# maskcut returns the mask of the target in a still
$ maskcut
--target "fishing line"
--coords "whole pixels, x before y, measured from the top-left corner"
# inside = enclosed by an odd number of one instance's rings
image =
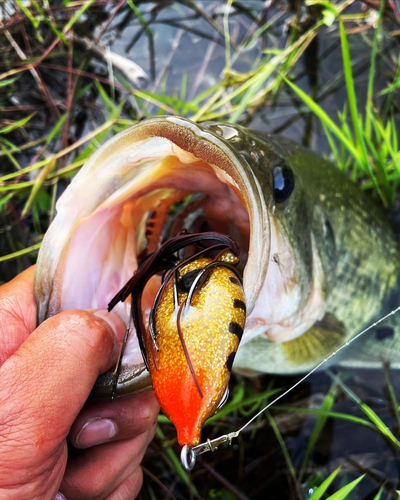
[[[197,456],[208,451],[215,451],[219,445],[227,441],[231,444],[232,439],[237,438],[242,431],[246,428],[254,421],[265,411],[288,394],[306,380],[311,375],[320,368],[328,361],[343,349],[367,332],[378,325],[391,316],[400,311],[400,306],[399,306],[367,327],[328,356],[292,386],[269,403],[252,417],[249,421],[238,430],[211,440],[209,439],[204,443],[202,443],[192,448],[186,445],[182,448],[181,457],[181,462],[184,468],[189,471],[194,467]]]

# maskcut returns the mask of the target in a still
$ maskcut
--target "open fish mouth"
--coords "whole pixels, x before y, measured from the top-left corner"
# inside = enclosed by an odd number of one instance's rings
[[[163,117],[148,119],[119,134],[102,146],[90,159],[76,176],[57,204],[57,216],[46,234],[39,255],[34,287],[39,322],[61,311],[74,308],[85,309],[105,309],[112,298],[128,281],[144,257],[157,249],[161,243],[184,228],[190,231],[215,231],[228,234],[238,242],[241,250],[241,260],[244,264],[243,283],[248,312],[252,311],[265,280],[269,258],[269,221],[263,195],[257,179],[243,157],[227,143],[226,138],[232,139],[235,128],[220,126],[209,130],[182,118]],[[135,334],[131,335],[122,363],[119,392],[136,391],[148,386],[149,382]],[[160,285],[160,278],[154,277],[143,295],[144,315],[147,316]],[[130,303],[117,305],[115,311],[128,323]],[[103,381],[106,388],[110,382],[106,377]]]
[[[69,308],[105,309],[110,301],[132,276],[142,260],[172,236],[184,229],[194,232],[211,231],[227,234],[239,243],[247,317],[243,335],[233,368],[242,372],[285,373],[303,373],[313,368],[323,359],[357,333],[361,325],[369,321],[381,305],[394,283],[398,264],[397,242],[383,211],[372,206],[368,197],[326,160],[286,139],[256,133],[241,127],[212,122],[199,125],[179,117],[158,117],[147,119],[117,135],[105,144],[86,162],[57,203],[57,215],[45,236],[39,254],[34,285],[34,293],[38,308],[38,322]],[[150,382],[135,334],[131,334],[123,359],[117,394],[130,393],[149,387]],[[160,277],[154,276],[144,291],[142,303],[145,320],[160,286]],[[114,309],[128,325],[130,306],[128,300]],[[375,234],[373,249],[360,244],[360,234]],[[104,394],[110,394],[113,380],[111,373],[103,379]],[[348,230],[348,222],[353,216],[358,230]],[[351,307],[354,300],[360,307]]]

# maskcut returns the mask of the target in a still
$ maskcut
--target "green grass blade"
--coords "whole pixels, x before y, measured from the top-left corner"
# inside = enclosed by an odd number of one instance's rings
[[[393,150],[390,140],[391,131],[394,135],[398,134],[396,128],[393,128],[393,132],[390,128],[389,131],[385,130],[382,124],[379,119],[376,119],[373,124],[379,132],[385,144],[392,159],[398,174],[400,175],[400,164],[397,160],[398,149]],[[386,166],[385,162],[382,162],[381,168],[386,172]],[[388,126],[391,124],[388,122]]]
[[[186,101],[187,85],[188,74],[186,73],[185,72],[182,76],[181,89],[180,95],[180,99],[183,103],[184,102]]]
[[[35,170],[47,164],[51,161],[51,157],[36,163],[35,164],[28,167],[23,168],[20,172],[14,172],[0,177],[0,187],[3,182],[14,178],[19,176],[22,172],[22,174],[26,174]]]
[[[13,157],[12,151],[10,151],[2,142],[4,141],[0,141],[0,146],[1,150],[9,159],[12,164],[16,167],[19,172],[19,174],[22,170],[22,168],[14,156]]]
[[[26,17],[27,17],[35,29],[37,29],[40,23],[40,21],[34,17],[27,7],[25,5],[23,1],[21,0],[15,0],[17,4],[24,13]]]
[[[133,11],[137,17],[140,23],[148,35],[152,37],[153,36],[153,32],[141,13],[137,6],[136,6],[132,0],[126,0],[126,1],[129,6]]]
[[[73,162],[65,167],[55,171],[50,174],[49,173],[48,180],[49,180],[60,177],[68,178],[69,177],[78,169],[85,163],[86,159],[81,159],[81,160]]]
[[[333,153],[335,160],[335,161],[337,165],[340,170],[344,171],[344,164],[341,160],[339,153],[339,152],[333,139],[331,134],[328,129],[323,123],[322,125],[329,144]]]
[[[20,182],[13,184],[2,186],[0,186],[0,192],[17,191],[23,190],[34,185],[34,181],[28,181],[24,182]],[[18,175],[22,172],[17,172]]]
[[[42,170],[39,175],[36,179],[31,192],[23,210],[21,214],[22,219],[27,214],[36,198],[37,195],[43,184],[47,178],[49,174],[56,164],[56,160],[54,159],[48,163]]]
[[[184,484],[186,484],[188,488],[192,488],[194,494],[198,495],[197,489],[192,485],[188,475],[182,466],[180,461],[176,455],[171,445],[169,445],[163,432],[161,428],[158,426],[156,431],[156,435],[164,442],[163,446],[166,453],[171,463],[173,469],[180,478]]]
[[[323,23],[328,27],[332,25],[338,15],[338,12],[334,5],[328,1],[322,0],[306,0],[305,4],[309,7],[318,6],[322,7],[321,12],[323,19]]]
[[[14,195],[14,193],[11,193],[7,195],[0,199],[0,212],[6,204],[11,200]]]
[[[380,418],[367,404],[363,403],[359,397],[345,384],[342,379],[328,370],[329,375],[358,406],[374,425],[379,432],[395,445],[398,448],[400,448],[400,443],[384,422]]]
[[[400,87],[400,53],[397,60],[397,67],[393,78],[393,82],[388,87],[377,94],[379,96],[383,95],[387,95],[387,98],[381,113],[382,119],[386,118],[388,114],[393,108],[393,100],[396,93],[396,89]]]
[[[299,486],[299,482],[296,475],[296,472],[291,459],[284,441],[277,425],[275,421],[268,410],[265,413],[272,429],[277,439],[282,450],[283,455],[290,474],[295,488],[298,492],[299,497],[301,500],[301,494]]]
[[[31,3],[35,8],[42,18],[61,42],[65,45],[68,46],[68,42],[65,37],[57,28],[51,20],[45,13],[38,3],[34,0],[31,0]]]
[[[371,58],[369,76],[368,80],[367,99],[367,108],[365,128],[365,134],[369,139],[371,136],[371,127],[368,109],[372,108],[373,102],[374,79],[375,75],[376,61],[376,57],[378,44],[378,40],[381,28],[381,25],[383,10],[385,4],[385,0],[381,0],[380,4],[378,22],[375,30],[374,31],[373,41],[371,53]]]
[[[303,101],[308,107],[321,121],[339,140],[347,149],[349,151],[356,161],[360,161],[361,159],[359,152],[354,146],[352,142],[345,135],[321,107],[316,103],[303,91],[297,86],[293,83],[288,80],[289,79],[284,78],[285,81],[292,89]]]
[[[381,433],[383,435],[389,439],[397,448],[400,448],[400,443],[383,421],[380,418],[369,406],[362,402],[359,406],[362,411],[368,416],[371,421],[377,428]]]
[[[370,174],[372,179],[373,175],[369,161],[365,145],[357,107],[357,102],[350,55],[348,40],[342,19],[339,23],[342,51],[342,55],[345,79],[350,113],[352,119],[355,136],[360,158],[364,167]]]
[[[225,90],[223,86],[220,86],[217,90],[203,105],[191,118],[191,120],[195,121],[199,121],[210,109],[213,104],[221,97]]]
[[[49,144],[58,134],[61,128],[65,122],[67,118],[67,112],[60,117],[60,118],[50,132],[46,139],[46,143]]]
[[[375,496],[373,500],[380,500],[381,498],[382,493],[383,493],[384,488],[383,485]]]
[[[39,249],[41,245],[41,243],[39,243],[32,246],[23,249],[4,256],[0,256],[0,262],[2,262],[16,258],[20,257],[27,254]]]
[[[397,79],[397,80],[386,88],[379,92],[378,95],[379,96],[390,94],[393,94],[400,86],[400,79]]]
[[[229,14],[231,10],[232,4],[234,0],[230,0],[226,3],[225,10],[223,20],[224,35],[225,43],[225,71],[231,71],[231,60],[230,49],[231,45],[229,27]]]
[[[83,13],[88,9],[90,8],[90,6],[97,0],[88,0],[74,15],[69,21],[66,25],[63,30],[63,34],[67,33],[71,28],[78,20]]]
[[[77,142],[54,155],[54,158],[59,159],[87,142],[91,141],[94,137],[97,141],[97,143],[102,141],[109,132],[109,129],[115,125],[116,121],[114,118],[113,120],[109,120],[87,134]],[[2,186],[1,184],[5,181],[18,177],[21,173],[26,174],[48,164],[53,158],[47,158],[25,168],[19,172],[14,172],[0,177],[0,191],[18,189],[22,188],[17,184],[9,186]],[[23,188],[33,185],[33,181],[26,181],[28,182],[18,184],[23,184]],[[87,158],[90,153],[87,150],[83,156]],[[82,158],[76,158],[74,163],[79,162]],[[91,147],[90,151],[93,151],[93,143],[90,143]],[[84,153],[82,152],[79,156],[80,156]]]
[[[300,467],[299,476],[299,481],[301,482],[304,475],[305,470],[311,452],[314,448],[316,443],[319,438],[322,431],[328,418],[327,414],[319,414],[316,421],[309,438],[307,444],[303,459]],[[320,408],[323,412],[330,412],[334,404],[336,396],[336,384],[333,385],[326,396],[325,396]]]
[[[259,91],[266,81],[273,73],[276,69],[281,61],[281,58],[278,56],[274,56],[264,67],[263,71],[257,74],[257,78],[253,82],[253,83],[246,91],[244,95],[241,99],[239,105],[228,121],[230,123],[236,123],[239,118],[247,108],[249,102],[254,95]]]
[[[258,403],[258,407],[260,406],[260,402],[267,398],[280,392],[284,389],[282,388],[270,389],[260,394],[254,394],[251,396],[244,398],[244,390],[242,386],[234,395],[233,399],[226,404],[216,415],[214,415],[206,421],[205,426],[211,425],[218,421],[223,417],[230,414],[234,411],[243,409],[244,407]]]
[[[320,500],[336,477],[340,471],[340,467],[339,467],[332,473],[331,473],[329,477],[323,481],[323,482],[319,487],[312,495],[309,499],[310,500]]]
[[[210,113],[222,108],[226,104],[232,105],[233,99],[240,98],[239,105],[235,108],[234,113],[230,120],[233,124],[239,117],[246,108],[246,104],[243,99],[249,102],[262,86],[267,79],[274,70],[273,68],[277,68],[279,64],[283,63],[292,52],[298,49],[300,50],[305,44],[309,44],[316,34],[318,30],[322,25],[322,22],[317,22],[314,26],[296,40],[294,44],[281,51],[275,56],[271,58],[267,57],[262,60],[257,69],[251,72],[251,76],[245,79],[244,83],[227,94],[210,108]],[[207,115],[207,119],[212,119],[217,116],[226,115],[228,112],[224,110],[224,112]]]
[[[218,83],[218,84],[206,90],[200,94],[193,98],[193,100],[189,102],[191,105],[196,106],[201,102],[207,98],[221,88],[221,83]]]
[[[391,126],[393,132],[392,136],[392,140],[393,142],[392,147],[394,151],[398,151],[399,150],[398,145],[398,140],[396,123],[395,122],[394,115],[392,115],[390,120]]]
[[[169,113],[174,115],[175,113],[173,108],[166,104],[165,104],[164,100],[169,99],[168,97],[152,93],[148,91],[135,89],[132,90],[132,94],[139,97],[144,100],[150,103],[155,105],[161,109]]]
[[[7,146],[11,152],[16,153],[17,153],[21,152],[24,148],[23,146],[19,147],[18,147],[13,143],[4,137],[0,137],[0,143],[1,143]],[[6,152],[5,154],[7,154]]]
[[[115,105],[107,93],[102,85],[96,79],[95,84],[96,86],[101,98],[102,99],[106,109],[110,113],[115,110],[116,106]]]
[[[0,88],[6,87],[7,86],[13,83],[19,79],[20,77],[21,76],[17,76],[8,79],[0,80]],[[1,106],[0,108],[1,110]]]
[[[293,412],[299,412],[316,415],[322,415],[331,418],[335,418],[351,422],[357,425],[362,425],[371,429],[376,430],[376,427],[370,422],[357,416],[351,415],[345,413],[329,411],[324,411],[320,409],[304,408],[286,406],[274,405],[273,410],[279,410]]]
[[[32,113],[32,114],[7,126],[0,129],[0,134],[7,134],[25,125],[36,113]]]
[[[277,13],[273,15],[270,19],[261,26],[252,34],[250,38],[245,39],[244,43],[241,47],[245,48],[249,47],[255,43],[258,38],[260,38],[263,33],[268,30],[282,17],[283,13],[284,12],[278,11]]]
[[[363,475],[358,478],[347,485],[346,485],[338,491],[332,495],[327,498],[326,500],[344,500],[347,496],[358,484],[364,477],[364,475]]]

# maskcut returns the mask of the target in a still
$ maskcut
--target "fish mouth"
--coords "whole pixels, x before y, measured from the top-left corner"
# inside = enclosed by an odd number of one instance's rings
[[[76,176],[57,204],[57,215],[45,236],[39,255],[34,286],[39,322],[61,311],[73,308],[88,309],[105,309],[112,298],[128,281],[144,257],[157,249],[161,243],[184,228],[191,232],[214,231],[229,234],[240,245],[244,290],[248,313],[252,311],[265,279],[269,258],[269,224],[264,198],[257,180],[245,159],[232,148],[221,134],[181,118],[171,117],[160,117],[145,120],[112,138],[95,153]],[[131,334],[122,362],[119,393],[142,390],[149,385],[148,374],[144,367],[136,336]],[[143,298],[144,314],[146,318],[162,279],[156,275],[146,288]],[[128,302],[117,305],[114,310],[128,323],[130,306]],[[100,384],[107,393],[110,384],[110,375],[106,375]]]

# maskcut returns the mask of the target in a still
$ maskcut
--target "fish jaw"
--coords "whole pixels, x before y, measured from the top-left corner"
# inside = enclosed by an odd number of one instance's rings
[[[296,260],[296,251],[275,220],[271,215],[271,249],[272,261],[264,284],[252,313],[247,318],[245,343],[262,334],[274,342],[286,342],[294,339],[306,332],[314,323],[322,319],[326,313],[327,299],[325,282],[326,274],[323,269],[312,233],[310,235],[310,246],[312,277],[299,287],[299,283],[302,279],[298,272],[301,266]],[[273,257],[279,255],[279,261],[275,262]]]
[[[243,285],[248,311],[253,308],[264,282],[269,260],[269,221],[264,199],[257,179],[242,159],[224,139],[196,124],[182,118],[165,117],[146,120],[114,137],[98,150],[86,163],[57,203],[57,214],[43,241],[37,264],[34,286],[34,293],[38,308],[38,322],[69,308],[104,309],[115,294],[124,286],[138,266],[137,248],[142,244],[138,231],[147,215],[163,199],[167,201],[179,195],[183,198],[190,194],[201,192],[206,195],[208,203],[203,207],[212,224],[226,223],[225,218],[248,240],[248,257],[244,272]],[[123,372],[134,373],[141,380],[140,387],[144,387],[143,378],[147,377],[135,335],[131,335],[123,362]],[[115,311],[128,323],[130,303],[117,305]],[[128,374],[125,388],[130,391],[133,387]]]

